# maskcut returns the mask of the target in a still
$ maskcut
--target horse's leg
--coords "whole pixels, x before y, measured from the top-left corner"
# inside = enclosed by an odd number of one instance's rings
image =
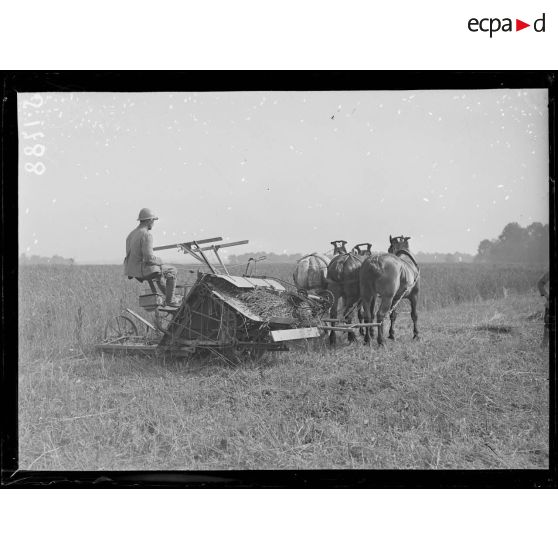
[[[409,298],[411,305],[411,315],[413,322],[413,339],[417,340],[419,339],[418,322],[418,315],[417,311],[418,299],[418,289],[414,289],[410,294]]]
[[[357,300],[351,297],[347,297],[345,305],[345,309],[350,309],[354,306],[356,307],[352,309],[346,317],[345,322],[346,324],[350,324],[354,323],[355,313],[358,314],[358,310],[357,312],[354,311],[358,309],[358,304],[355,306],[355,302],[357,302]],[[348,341],[350,344],[356,341],[356,336],[354,330],[350,329],[348,332]]]
[[[375,297],[371,296],[367,293],[362,295],[362,303],[365,323],[371,323],[372,319],[371,308],[371,304],[370,300],[374,301]],[[369,346],[371,337],[372,337],[371,333],[372,329],[370,326],[366,326],[363,328],[365,333],[364,338],[364,344]]]
[[[384,294],[381,299],[381,303],[377,315],[377,321],[381,324],[378,328],[378,337],[377,341],[380,346],[384,346],[384,326],[383,322],[391,307],[393,300],[393,295]]]
[[[358,310],[358,317],[359,323],[362,323],[364,319],[364,310],[362,305],[359,305]],[[359,327],[359,334],[362,336],[364,336],[364,329],[361,325],[361,327]]]
[[[390,326],[388,338],[392,340],[395,340],[394,329],[395,323],[397,316],[397,311],[398,310],[394,309],[391,314],[390,317]]]
[[[330,310],[330,318],[334,320],[337,318],[338,312],[339,296],[339,292],[336,288],[333,292],[334,296],[334,300]],[[329,343],[333,348],[336,344],[336,334],[335,330],[331,330],[329,338]],[[337,322],[329,322],[334,327],[336,326]]]
[[[371,299],[370,308],[370,313],[371,319],[374,319],[375,313],[376,299],[376,295],[374,294]],[[368,328],[370,333],[370,338],[374,339],[374,328],[373,326]]]

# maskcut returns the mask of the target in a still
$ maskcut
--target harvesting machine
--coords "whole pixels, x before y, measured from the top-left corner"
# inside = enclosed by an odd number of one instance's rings
[[[154,317],[151,321],[128,307],[121,315],[113,317],[106,325],[104,340],[96,347],[105,353],[148,353],[172,356],[188,356],[198,352],[209,355],[214,354],[234,364],[246,357],[257,358],[267,351],[289,351],[288,342],[319,337],[324,316],[329,315],[332,299],[297,291],[280,279],[248,274],[248,265],[243,276],[231,275],[219,254],[219,249],[248,243],[248,240],[215,244],[221,237],[208,239],[155,247],[154,250],[177,249],[192,257],[209,269],[205,272],[198,271],[196,281],[191,285],[182,285],[184,292],[179,308],[164,306],[164,296],[158,292],[152,281],[148,281],[150,289],[139,297],[139,306]],[[213,253],[218,263],[211,263],[205,252]]]

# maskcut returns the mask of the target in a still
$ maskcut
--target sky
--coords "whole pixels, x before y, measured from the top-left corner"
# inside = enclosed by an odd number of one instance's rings
[[[49,257],[55,254],[82,263],[121,263],[125,254],[125,237],[136,226],[139,209],[149,207],[160,217],[152,231],[155,246],[221,235],[225,241],[250,240],[248,245],[229,249],[229,254],[257,251],[295,253],[328,252],[331,240],[344,239],[351,245],[371,241],[374,250],[387,250],[389,235],[408,235],[413,252],[475,253],[482,239],[495,239],[507,223],[514,221],[524,226],[536,221],[548,223],[548,101],[546,89],[452,90],[282,92],[32,93],[18,94],[19,162],[19,252]],[[167,261],[192,261],[172,251],[159,253]]]

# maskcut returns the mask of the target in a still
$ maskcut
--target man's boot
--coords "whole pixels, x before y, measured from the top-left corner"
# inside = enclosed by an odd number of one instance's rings
[[[166,298],[165,305],[173,307],[179,307],[181,303],[179,303],[174,300],[174,296],[176,281],[175,277],[166,277],[166,284],[165,288],[166,292]]]
[[[161,293],[166,296],[166,283],[164,279],[165,278],[161,278],[156,280],[156,283]]]

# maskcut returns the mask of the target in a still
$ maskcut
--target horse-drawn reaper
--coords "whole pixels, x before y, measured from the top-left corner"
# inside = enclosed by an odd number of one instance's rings
[[[320,337],[321,318],[329,312],[331,301],[316,295],[308,296],[287,289],[279,279],[262,276],[234,276],[229,273],[218,252],[220,248],[248,243],[244,241],[200,247],[200,242],[192,241],[174,245],[157,247],[153,250],[178,248],[209,268],[207,274],[199,271],[196,282],[188,288],[178,308],[166,306],[162,297],[151,283],[152,291],[140,296],[140,305],[143,310],[154,314],[153,323],[127,307],[125,313],[110,320],[105,331],[105,339],[97,347],[104,352],[147,353],[174,356],[187,356],[195,353],[214,354],[229,362],[237,362],[246,357],[257,358],[267,351],[288,351],[287,342]],[[203,252],[212,250],[220,265],[212,264]]]

